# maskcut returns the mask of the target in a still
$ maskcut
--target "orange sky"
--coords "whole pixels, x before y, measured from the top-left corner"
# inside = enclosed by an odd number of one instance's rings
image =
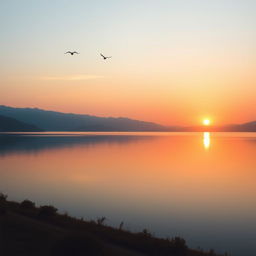
[[[0,61],[0,104],[18,107],[36,107],[51,110],[106,116],[121,116],[156,122],[167,125],[198,125],[204,117],[211,118],[213,124],[239,123],[256,120],[256,106],[255,102],[256,88],[255,84],[256,48],[256,24],[255,17],[256,4],[251,0],[233,2],[216,0],[212,3],[203,3],[197,0],[193,0],[186,4],[176,1],[132,1],[129,5],[124,1],[117,2],[113,0],[107,5],[100,6],[99,1],[92,3],[76,0],[76,4],[71,8],[66,1],[58,1],[53,5],[47,2],[37,3],[29,1],[24,5],[17,1],[6,2],[1,9],[1,24],[4,24],[2,47],[3,55]],[[63,55],[66,50],[78,50],[81,55],[71,56]],[[99,55],[100,52],[114,57],[104,62]],[[85,10],[88,15],[84,15]]]

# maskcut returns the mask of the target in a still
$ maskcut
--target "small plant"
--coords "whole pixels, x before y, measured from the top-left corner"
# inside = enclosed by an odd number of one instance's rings
[[[147,229],[143,229],[142,234],[147,237],[152,237],[152,235]]]
[[[100,225],[104,225],[105,220],[106,222],[106,217],[102,217],[97,219],[97,224]]]
[[[122,221],[119,226],[119,230],[123,230],[124,222]]]

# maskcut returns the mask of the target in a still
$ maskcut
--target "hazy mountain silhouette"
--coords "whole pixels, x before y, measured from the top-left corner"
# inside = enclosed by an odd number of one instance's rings
[[[50,131],[166,131],[168,128],[155,123],[136,120],[125,118],[99,117],[87,115],[64,113],[52,111],[46,111],[41,109],[33,108],[15,108],[4,106],[0,106],[0,115],[10,116],[8,117],[14,118],[22,122],[30,123],[45,130]]]
[[[155,123],[136,120],[121,117],[117,118],[109,117],[100,117],[88,115],[65,113],[53,111],[48,111],[36,108],[16,108],[0,105],[0,115],[11,117],[21,122],[33,125],[36,130],[40,128],[46,131],[172,131],[183,132],[181,131],[202,132],[206,131],[213,132],[256,132],[256,121],[254,121],[242,124],[236,124],[221,126],[211,126],[207,127],[203,126],[192,126],[188,127],[176,126],[163,126]],[[14,130],[9,129],[8,131],[18,131],[18,129]],[[26,131],[21,127],[19,131]],[[31,131],[36,131],[31,128]],[[7,124],[4,126],[8,128]]]
[[[237,131],[244,132],[242,131],[252,132],[256,132],[256,121],[251,121],[253,122],[248,122],[243,124],[237,125],[232,125],[225,127],[231,131]]]
[[[38,132],[43,130],[37,127],[37,126],[22,122],[10,117],[0,115],[0,132],[15,132],[19,131],[24,132]]]
[[[251,121],[253,122],[249,122],[241,124],[233,124],[221,126],[207,126],[209,127],[204,126],[182,127],[184,128],[180,127],[180,131],[184,131],[201,132],[207,131],[210,132],[256,132],[256,121]]]

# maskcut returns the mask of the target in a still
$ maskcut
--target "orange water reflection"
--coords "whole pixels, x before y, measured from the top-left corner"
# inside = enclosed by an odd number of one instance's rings
[[[206,150],[209,149],[210,145],[210,133],[208,132],[204,132],[203,135],[203,141],[204,147]]]
[[[222,250],[223,236],[230,237],[229,231],[234,233],[233,226],[246,238],[246,226],[256,227],[256,174],[255,170],[256,162],[255,158],[256,138],[255,134],[195,133],[172,133],[154,134],[150,133],[134,134],[99,134],[81,134],[76,136],[44,137],[23,138],[19,141],[6,141],[1,144],[0,157],[1,190],[9,194],[11,198],[21,200],[27,197],[39,203],[51,203],[63,210],[67,210],[73,215],[94,218],[105,215],[111,220],[111,224],[116,225],[123,220],[134,230],[147,227],[162,236],[180,234],[190,238],[193,246],[193,238],[198,241],[204,241],[199,244]],[[215,234],[214,241],[212,236],[208,241],[205,232],[210,236],[211,231]],[[223,247],[227,250],[228,241]]]

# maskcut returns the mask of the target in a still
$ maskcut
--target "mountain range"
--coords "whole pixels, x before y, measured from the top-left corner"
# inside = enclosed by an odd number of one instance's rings
[[[178,126],[164,126],[156,123],[137,120],[121,117],[116,118],[110,117],[97,117],[97,116],[58,112],[54,111],[48,111],[36,108],[16,108],[0,105],[0,131],[42,131],[185,131],[200,132],[204,131],[233,132],[256,132],[256,121],[240,124],[236,124],[221,126],[209,126],[211,127],[195,126],[186,127]]]
[[[99,117],[96,116],[57,112],[53,111],[46,111],[41,109],[35,108],[14,108],[1,105],[0,108],[0,115],[15,119],[15,120],[36,126],[43,130],[48,131],[165,131],[169,128],[155,123],[136,120],[131,119],[127,118]]]
[[[28,124],[17,120],[9,117],[0,115],[0,132],[38,132],[43,130],[39,128],[34,125]]]

